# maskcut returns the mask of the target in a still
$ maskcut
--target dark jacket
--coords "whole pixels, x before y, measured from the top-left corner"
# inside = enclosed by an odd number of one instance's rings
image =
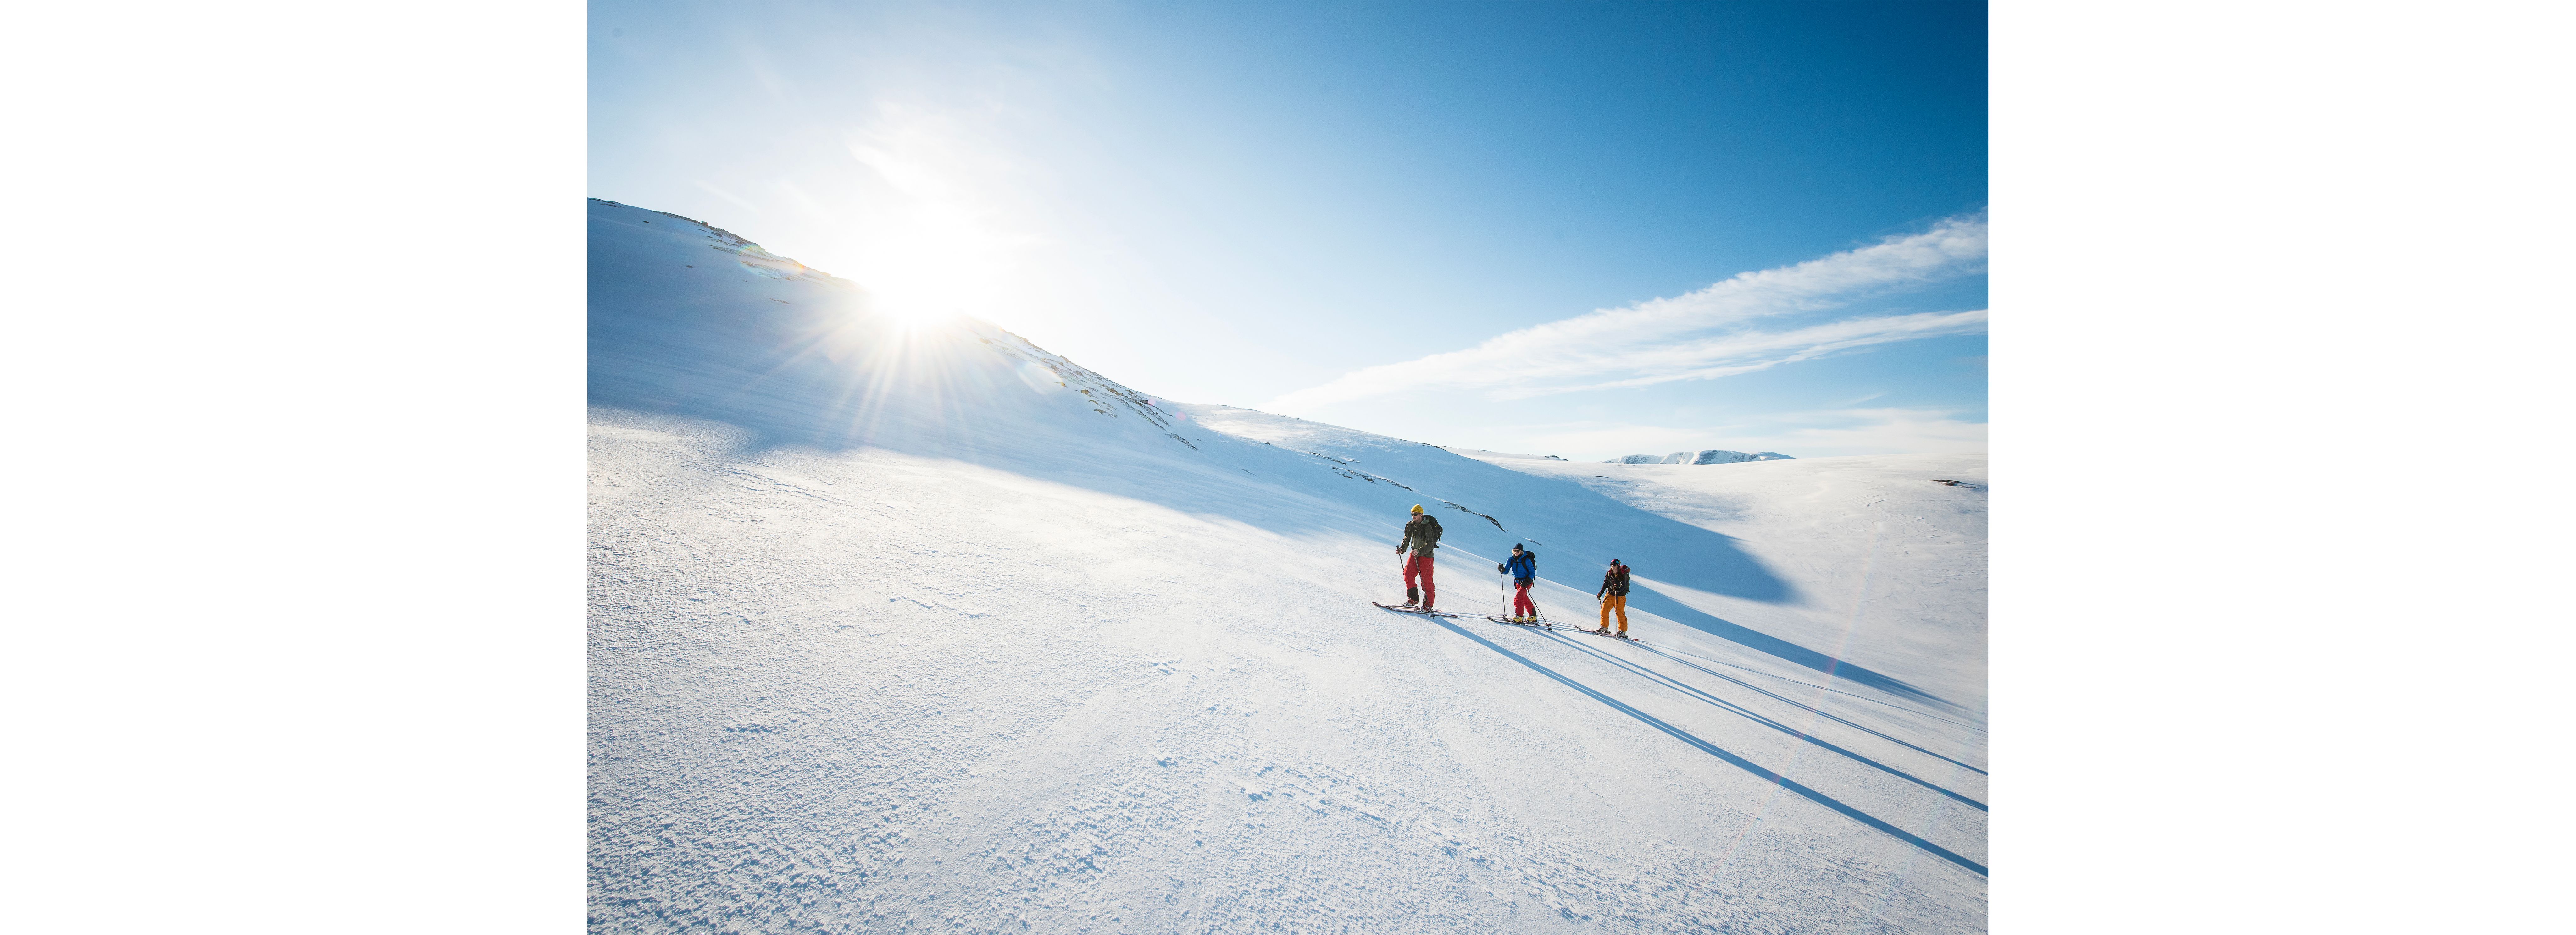
[[[1630,570],[1628,566],[1620,565],[1607,570],[1600,590],[1596,594],[1596,598],[1604,596],[1628,596],[1630,589]]]
[[[1442,530],[1436,519],[1426,513],[1410,519],[1404,528],[1404,538],[1397,548],[1398,553],[1430,554],[1437,546]]]
[[[1529,581],[1535,578],[1537,565],[1534,552],[1525,550],[1517,556],[1509,559],[1498,567],[1498,571],[1510,573],[1516,582]]]

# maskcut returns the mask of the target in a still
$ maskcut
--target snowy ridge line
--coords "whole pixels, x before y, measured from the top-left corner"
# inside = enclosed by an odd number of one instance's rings
[[[808,279],[854,291],[858,289],[857,284],[807,266],[796,260],[771,253],[758,244],[731,232],[702,221],[664,211],[637,207],[599,198],[591,198],[590,202],[634,209],[679,221],[700,229],[716,251],[731,255],[744,266],[759,274],[776,279],[793,280]]]
[[[1196,445],[1172,432],[1172,418],[1155,405],[1149,397],[1061,356],[1040,348],[1019,335],[978,320],[972,320],[977,331],[988,330],[1004,340],[998,342],[989,337],[977,337],[980,341],[1003,355],[1036,364],[1056,375],[1062,385],[1092,399],[1096,411],[1114,418],[1117,414],[1103,407],[1105,403],[1116,402],[1151,423],[1176,440],[1196,450]]]
[[[1656,651],[1740,669],[1749,673],[1780,680],[1876,704],[1914,715],[1982,733],[1989,733],[1984,727],[1951,720],[1932,714],[1918,711],[1880,699],[1790,677],[1762,671],[1752,667],[1710,659],[1676,650],[1657,649]]]
[[[1725,762],[1806,799],[1985,877],[1991,874],[1985,865],[1956,853],[1724,749],[1512,651],[1451,623],[1441,622],[1443,626],[1553,680]]]
[[[1592,648],[1569,642],[1574,647],[1657,684],[1666,685],[1779,732],[1796,737],[1812,745],[1823,747],[1870,768],[1910,782],[1981,811],[1991,811],[1986,804],[1931,782],[1878,762],[1871,758],[1790,726],[1662,674]]]
[[[1500,532],[1511,532],[1497,517],[1392,478],[1355,467],[1364,462],[1359,458],[1345,458],[1298,446],[1284,447],[1272,441],[1240,435],[1246,440],[1282,450],[1302,453],[1333,463],[1328,469],[1343,477],[1377,483],[1385,483],[1408,492],[1428,497],[1448,507],[1486,519]],[[1390,439],[1410,445],[1424,447],[1456,455],[1456,449],[1431,443],[1397,439]],[[1545,542],[1523,533],[1526,542],[1544,547]],[[1231,434],[1222,429],[1217,429],[1220,433]],[[1238,407],[1217,407],[1231,410]]]

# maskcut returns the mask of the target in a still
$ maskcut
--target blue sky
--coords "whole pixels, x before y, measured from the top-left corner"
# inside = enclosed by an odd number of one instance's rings
[[[1986,39],[1983,4],[1780,3],[594,4],[590,20],[591,195],[702,219],[865,286],[891,311],[987,318],[1143,391],[1185,401],[1250,406],[1435,443],[1580,458],[1710,447],[1820,455],[1985,448]]]

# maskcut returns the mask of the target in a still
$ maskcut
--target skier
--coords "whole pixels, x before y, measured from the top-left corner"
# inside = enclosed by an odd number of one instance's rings
[[[1505,563],[1497,564],[1498,573],[1507,573],[1512,576],[1515,589],[1512,603],[1510,623],[1536,623],[1538,611],[1530,597],[1536,574],[1536,561],[1534,552],[1526,552],[1517,542],[1512,548],[1512,555]]]
[[[1594,632],[1607,634],[1612,613],[1616,609],[1619,623],[1618,635],[1625,638],[1628,628],[1628,620],[1625,611],[1626,598],[1630,589],[1630,568],[1613,559],[1605,574],[1601,588],[1596,594],[1596,598],[1602,601],[1600,627]]]
[[[1405,556],[1402,567],[1408,600],[1405,606],[1417,606],[1426,611],[1434,609],[1436,593],[1433,583],[1433,552],[1442,533],[1441,525],[1417,504],[1411,509],[1411,517],[1404,527],[1404,535],[1396,551]],[[1418,574],[1420,587],[1415,587]]]

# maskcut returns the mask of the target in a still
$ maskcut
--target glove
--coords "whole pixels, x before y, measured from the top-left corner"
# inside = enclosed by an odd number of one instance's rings
[[[1497,568],[1498,575],[1499,574],[1505,571],[1506,566],[1498,563]]]

